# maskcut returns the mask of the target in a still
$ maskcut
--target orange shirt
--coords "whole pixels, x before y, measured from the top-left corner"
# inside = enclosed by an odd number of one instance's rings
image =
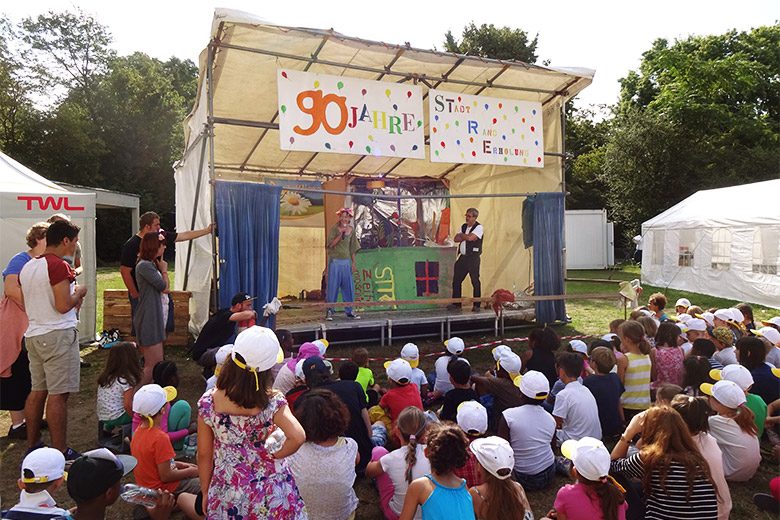
[[[178,481],[166,482],[161,481],[157,465],[160,463],[173,461],[175,457],[175,452],[167,434],[157,427],[149,428],[141,425],[134,433],[131,442],[131,455],[137,459],[137,464],[134,470],[135,481],[138,485],[154,489],[162,489],[173,493],[178,485]]]

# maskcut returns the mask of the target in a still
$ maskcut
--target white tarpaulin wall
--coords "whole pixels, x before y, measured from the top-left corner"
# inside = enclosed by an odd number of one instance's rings
[[[95,252],[95,194],[70,192],[34,172],[28,168],[0,152],[0,264],[3,270],[12,256],[28,249],[25,240],[28,229],[37,222],[46,221],[53,213],[62,213],[70,216],[73,222],[82,228],[78,239],[82,246],[82,260],[83,272],[76,282],[88,286],[88,292],[79,314],[79,339],[83,342],[94,341],[96,324],[96,294],[97,290]]]
[[[212,191],[209,181],[221,179],[261,182],[264,175],[328,179],[344,175],[447,178],[451,194],[485,194],[551,192],[563,190],[561,118],[563,103],[591,83],[594,71],[585,69],[559,69],[424,50],[351,38],[332,31],[274,26],[250,14],[217,8],[211,30],[212,44],[201,54],[198,98],[185,124],[186,152],[175,168],[177,230],[194,228],[206,226],[212,219]],[[280,68],[398,83],[407,82],[420,86],[426,96],[429,88],[453,92],[538,102],[542,105],[545,152],[544,168],[534,168],[436,163],[426,160],[281,150],[278,127],[277,72]],[[453,225],[460,225],[460,217],[468,206],[480,207],[480,220],[487,228],[482,261],[483,292],[489,294],[494,288],[526,287],[532,278],[530,250],[523,250],[521,232],[521,198],[491,199],[452,199]],[[318,287],[324,264],[324,229],[281,227],[279,294],[297,293],[302,288]],[[212,268],[212,242],[205,238],[193,242],[187,271],[187,247],[177,253],[176,270],[187,275],[187,290],[193,292],[191,324],[196,331],[207,320]],[[184,275],[176,275],[176,289],[184,289]],[[424,105],[424,132],[428,135],[427,101]],[[213,129],[213,139],[208,138],[210,125]]]
[[[780,179],[724,188],[700,191],[643,224],[642,282],[658,286],[691,291],[780,308]]]

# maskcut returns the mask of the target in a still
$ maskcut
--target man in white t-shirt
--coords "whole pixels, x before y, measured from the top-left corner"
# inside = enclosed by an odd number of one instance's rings
[[[577,380],[582,371],[584,363],[582,356],[578,354],[565,352],[560,354],[557,360],[559,378],[565,385],[564,389],[560,391],[556,397],[554,410],[552,414],[558,427],[557,437],[560,444],[569,439],[578,440],[584,437],[592,437],[601,440],[602,432],[598,414],[598,406],[590,390]]]
[[[74,256],[80,228],[70,221],[60,220],[51,224],[47,231],[47,247],[43,255],[28,262],[19,274],[19,278],[29,324],[24,336],[29,358],[32,389],[26,401],[27,437],[29,449],[40,443],[40,424],[45,407],[53,447],[62,451],[67,460],[74,460],[80,454],[67,447],[66,438],[67,416],[67,402],[69,394],[79,390],[80,364],[77,325],[78,321],[77,311],[80,307],[88,288],[75,285],[76,274],[63,257]]]
[[[458,245],[458,256],[454,266],[452,296],[454,298],[462,298],[462,284],[468,274],[473,288],[473,297],[478,299],[481,295],[480,268],[480,256],[482,252],[483,236],[484,232],[483,227],[477,220],[479,213],[476,208],[468,208],[465,215],[466,221],[461,227],[460,232],[455,235],[454,240]],[[447,307],[451,310],[460,309],[461,303],[456,303]],[[481,303],[475,302],[472,307],[472,311],[478,311]]]

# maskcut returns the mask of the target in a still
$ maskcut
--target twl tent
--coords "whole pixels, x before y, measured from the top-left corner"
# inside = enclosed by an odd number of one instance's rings
[[[655,217],[642,224],[643,243],[642,278],[644,282],[658,286],[692,291],[780,308],[780,183],[779,179],[724,188],[699,191]]]
[[[96,321],[96,293],[97,289],[95,255],[95,194],[71,192],[48,180],[4,154],[0,151],[0,229],[2,238],[0,242],[0,265],[5,266],[14,254],[28,249],[24,240],[28,229],[37,222],[44,221],[56,212],[68,215],[81,229],[79,239],[82,245],[82,259],[83,273],[78,279],[78,283],[88,286],[88,292],[79,313],[79,333],[80,341],[94,341]]]
[[[207,320],[210,294],[219,291],[219,305],[224,306],[234,288],[253,290],[263,301],[277,294],[295,294],[304,289],[318,288],[325,263],[325,231],[331,215],[344,201],[344,195],[354,188],[354,180],[399,181],[397,192],[430,179],[447,186],[453,225],[459,225],[466,208],[477,205],[486,231],[482,260],[483,294],[498,288],[525,288],[532,279],[532,250],[524,248],[521,228],[522,194],[555,194],[558,233],[550,232],[549,236],[560,236],[553,254],[544,255],[557,263],[546,270],[561,273],[564,176],[563,110],[565,102],[591,83],[594,71],[583,69],[558,69],[521,63],[478,58],[357,39],[328,30],[276,26],[243,12],[217,9],[213,20],[210,45],[201,53],[198,98],[185,123],[185,154],[175,169],[178,230],[199,228],[217,219],[219,242],[203,238],[180,250],[176,260],[176,287],[193,292],[192,326],[196,330]],[[408,99],[420,99],[422,117],[404,119],[404,124],[423,131],[416,156],[401,156],[393,143],[380,152],[369,131],[361,143],[343,140],[343,151],[328,141],[321,152],[300,149],[279,130],[290,110],[276,84],[306,73],[343,77],[324,98],[336,99],[358,80],[381,82],[390,115],[401,112]],[[455,153],[456,140],[446,144],[432,128],[428,102],[433,89],[446,92],[444,97],[481,96],[511,100],[516,107],[526,101],[538,104],[543,124],[523,131],[523,139],[543,147],[527,167],[439,160],[439,153]],[[307,182],[315,182],[324,192],[325,221],[312,226],[283,220],[279,229],[278,191],[262,192],[251,187],[291,183],[300,188],[311,189]],[[254,289],[246,284],[253,271],[263,271],[264,282]],[[283,200],[289,211],[302,207],[297,197]],[[236,205],[241,205],[242,213],[226,217]],[[322,78],[313,77],[309,84],[318,89]],[[493,135],[494,142],[501,142],[501,132]],[[302,110],[308,110],[306,102],[298,102]],[[473,110],[483,106],[474,99]],[[406,212],[398,202],[400,217]],[[438,210],[433,218],[442,221]]]

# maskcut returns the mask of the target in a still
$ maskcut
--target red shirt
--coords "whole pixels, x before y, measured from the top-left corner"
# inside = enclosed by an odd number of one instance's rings
[[[394,424],[403,409],[409,406],[413,406],[423,410],[419,387],[414,383],[407,384],[389,389],[380,400],[379,405],[386,410],[387,410]]]
[[[464,466],[458,468],[454,471],[455,475],[466,480],[466,487],[469,488],[479,485],[483,483],[478,467],[479,463],[469,447],[468,451],[468,459]]]
[[[138,485],[154,489],[163,489],[173,493],[178,485],[179,481],[163,482],[160,477],[157,465],[164,462],[171,462],[175,457],[175,452],[167,434],[157,427],[149,428],[141,425],[134,433],[131,442],[131,455],[137,459],[137,464],[134,470],[135,481]]]

